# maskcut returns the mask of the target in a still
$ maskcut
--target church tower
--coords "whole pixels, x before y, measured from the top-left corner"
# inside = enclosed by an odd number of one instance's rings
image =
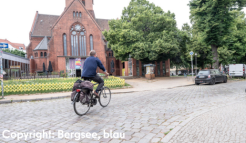
[[[94,19],[95,19],[95,16],[93,8],[94,0],[82,0],[82,1],[84,4],[86,9],[87,9]]]
[[[81,1],[84,5],[86,9],[87,9],[94,19],[95,19],[95,16],[93,8],[94,0],[78,0]],[[66,0],[66,9],[71,3],[72,2],[75,0]]]

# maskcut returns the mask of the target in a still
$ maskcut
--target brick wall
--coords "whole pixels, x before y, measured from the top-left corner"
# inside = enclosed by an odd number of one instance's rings
[[[76,23],[81,25],[85,28],[86,32],[86,51],[87,51],[86,55],[89,55],[90,49],[90,40],[89,36],[93,34],[93,38],[94,50],[96,51],[99,58],[105,66],[106,64],[106,57],[105,53],[104,44],[102,40],[102,34],[100,28],[87,12],[84,8],[79,1],[74,1],[72,5],[66,11],[58,22],[55,26],[52,31],[53,40],[49,45],[50,49],[49,50],[49,59],[52,63],[52,66],[54,63],[54,70],[64,69],[66,65],[66,64],[60,66],[64,66],[64,68],[58,67],[58,60],[57,56],[64,56],[63,43],[63,39],[62,35],[65,33],[67,36],[67,50],[68,56],[71,56],[71,34],[70,30],[72,26]],[[78,17],[73,18],[73,11],[83,12],[82,13],[82,18]],[[99,72],[103,72],[100,69]]]

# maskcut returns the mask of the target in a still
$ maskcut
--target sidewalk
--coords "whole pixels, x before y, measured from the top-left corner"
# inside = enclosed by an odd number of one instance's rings
[[[146,91],[150,91],[154,90],[171,88],[185,86],[193,85],[194,83],[191,79],[187,80],[189,79],[182,77],[157,77],[156,79],[152,80],[148,80],[144,78],[132,79],[128,79],[124,81],[132,86],[132,88],[120,89],[112,89],[111,92],[113,94],[117,94],[128,93]],[[47,94],[27,95],[15,95],[5,96],[5,99],[0,100],[0,104],[10,103],[17,102],[40,101],[38,100],[49,100],[54,99],[65,98],[70,97],[71,92],[65,92],[61,93],[51,93]]]

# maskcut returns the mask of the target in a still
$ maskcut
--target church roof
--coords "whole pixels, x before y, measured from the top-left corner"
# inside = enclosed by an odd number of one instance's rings
[[[96,19],[96,21],[100,27],[101,29],[101,31],[107,30],[108,32],[109,28],[110,30],[108,22],[111,20],[107,19]]]
[[[52,26],[54,25],[57,20],[58,20],[59,16],[55,15],[48,15],[42,14],[38,14],[36,20],[35,19],[35,24],[33,29],[32,31],[32,35],[30,36],[46,36],[50,37],[52,36],[51,31]],[[108,22],[111,21],[108,19],[95,19],[98,25],[100,26],[101,30],[101,31],[108,30],[109,30],[109,26]]]
[[[34,50],[34,51],[39,50],[48,50],[48,38],[45,36],[43,39]]]
[[[51,36],[51,29],[54,23],[56,22],[59,17],[60,16],[52,15],[38,14],[32,33],[32,36]]]

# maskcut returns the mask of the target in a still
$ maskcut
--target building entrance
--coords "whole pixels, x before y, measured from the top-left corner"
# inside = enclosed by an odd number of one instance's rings
[[[82,75],[81,70],[81,69],[76,69],[76,77],[81,77],[81,73]]]
[[[71,58],[66,60],[66,64],[67,72],[69,77],[81,77],[83,68],[83,66],[85,59],[77,58]]]

